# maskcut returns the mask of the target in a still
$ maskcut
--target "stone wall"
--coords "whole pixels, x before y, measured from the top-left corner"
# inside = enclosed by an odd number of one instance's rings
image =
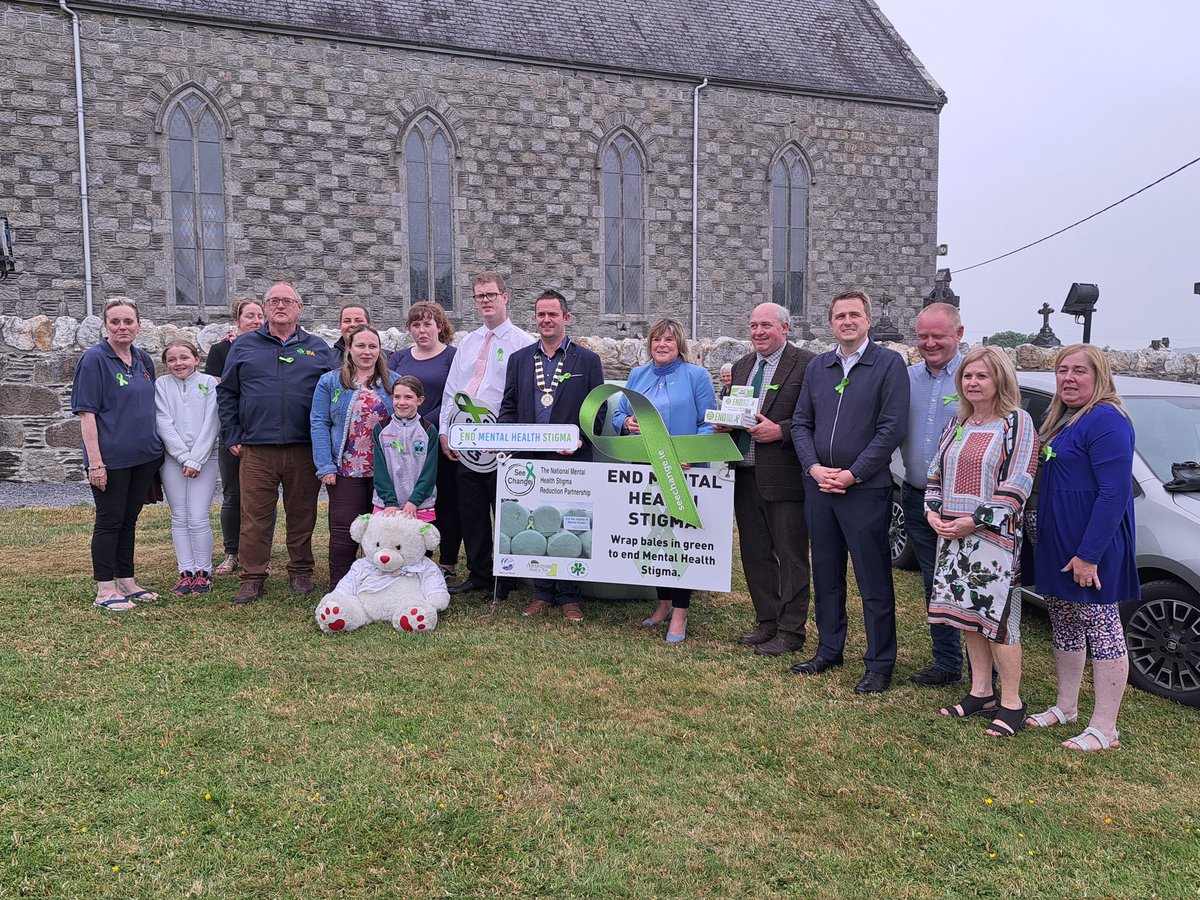
[[[101,340],[101,322],[96,316],[86,319],[0,316],[0,479],[33,482],[81,481],[83,477],[78,421],[70,414],[70,391],[76,364],[83,350]],[[1115,371],[1119,374],[1200,383],[1200,354],[1142,350],[1109,352]],[[576,340],[600,354],[607,378],[624,379],[630,369],[649,360],[645,340],[575,335]],[[165,344],[180,336],[197,342],[204,352],[228,333],[228,324],[213,324],[203,328],[157,325],[146,319],[137,343],[157,358]],[[721,337],[697,341],[691,347],[691,360],[707,367],[715,377],[724,363],[732,362],[751,349],[748,341]],[[1026,345],[1007,352],[1021,370],[1050,370],[1055,351]],[[408,335],[394,327],[382,331],[383,344],[388,351],[408,344]],[[920,358],[915,348],[902,344],[889,345],[915,363]],[[797,345],[818,353],[831,346],[824,341],[801,341]],[[311,329],[331,343],[339,336],[332,329],[318,327]],[[516,322],[532,332],[530,322]]]
[[[546,284],[574,291],[576,327],[595,334],[632,334],[662,313],[690,323],[692,82],[525,64],[86,10],[81,16],[96,306],[112,295],[130,296],[158,321],[213,321],[225,310],[175,306],[168,142],[162,117],[182,90],[195,88],[211,100],[221,119],[229,293],[261,296],[272,279],[296,283],[313,319],[326,319],[344,297],[368,302],[378,320],[402,318],[410,298],[403,150],[404,131],[423,110],[437,114],[453,136],[454,315],[458,324],[478,324],[469,297],[469,274],[490,267],[509,275],[514,301],[527,305]],[[892,317],[908,327],[934,280],[939,118],[936,110],[714,86],[702,93],[699,162],[699,334],[711,337],[739,329],[752,305],[770,297],[771,164],[790,142],[811,162],[806,292],[815,315],[796,324],[826,336],[823,302],[838,290],[854,285],[893,297]],[[53,6],[0,0],[0,23],[9,37],[0,63],[0,206],[17,236],[18,273],[0,283],[0,313],[84,316],[82,243],[70,19]],[[645,154],[643,315],[601,316],[603,285],[599,157],[605,140],[625,128]]]

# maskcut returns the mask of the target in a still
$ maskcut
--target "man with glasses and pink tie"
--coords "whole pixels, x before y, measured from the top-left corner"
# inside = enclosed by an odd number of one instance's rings
[[[457,462],[460,456],[448,446],[450,420],[458,407],[454,398],[457,393],[465,393],[477,404],[487,405],[493,413],[498,411],[502,400],[509,356],[520,349],[535,344],[535,338],[512,324],[508,317],[509,296],[503,276],[486,270],[472,277],[473,298],[484,324],[466,336],[459,346],[445,384],[439,427],[441,446],[446,457]],[[492,514],[496,487],[494,470],[486,472],[475,471],[465,465],[458,465],[459,513],[468,566],[467,578],[450,590],[451,595],[492,588]]]
[[[268,572],[277,499],[282,486],[287,536],[289,586],[293,594],[303,596],[314,592],[312,539],[320,487],[313,460],[309,420],[316,383],[334,362],[326,341],[298,327],[304,303],[290,283],[276,283],[264,295],[265,325],[240,337],[231,347],[216,394],[224,444],[239,459],[241,502],[241,528],[239,544],[240,586],[233,602],[246,605],[261,598]]]

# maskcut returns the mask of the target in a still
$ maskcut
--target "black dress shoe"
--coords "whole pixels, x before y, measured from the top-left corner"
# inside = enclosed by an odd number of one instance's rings
[[[854,692],[860,694],[881,693],[888,689],[890,685],[891,677],[882,673],[874,672],[867,672],[864,677],[854,688]]]
[[[754,654],[770,657],[775,657],[788,653],[795,653],[802,649],[805,642],[804,638],[789,634],[780,633],[770,640],[755,646]]]
[[[961,673],[935,664],[923,670],[910,676],[910,680],[917,685],[929,687],[961,683],[962,679]]]
[[[844,663],[841,657],[834,659],[828,659],[817,656],[806,661],[793,665],[790,671],[794,674],[810,676],[820,674],[832,668],[841,666]]]
[[[447,589],[450,595],[455,595],[472,592],[490,590],[492,586],[489,582],[469,577],[457,585]]]
[[[776,636],[777,630],[776,626],[763,624],[752,631],[742,635],[738,638],[738,643],[745,646],[756,646],[764,643],[770,640]]]

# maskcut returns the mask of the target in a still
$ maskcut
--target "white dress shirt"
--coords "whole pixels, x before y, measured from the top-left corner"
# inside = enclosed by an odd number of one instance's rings
[[[502,400],[508,359],[512,353],[536,342],[535,338],[512,324],[511,320],[507,319],[492,331],[493,336],[483,379],[475,393],[475,399],[498,411]],[[490,330],[485,325],[468,334],[459,345],[446,380],[440,414],[439,434],[448,434],[450,418],[457,409],[453,399],[455,394],[468,388],[475,370],[477,358]]]

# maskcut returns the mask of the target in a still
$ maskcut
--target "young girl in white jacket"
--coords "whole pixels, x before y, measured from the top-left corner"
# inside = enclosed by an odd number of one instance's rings
[[[155,381],[157,430],[166,448],[166,456],[161,472],[164,492],[171,511],[172,536],[181,577],[172,591],[177,596],[208,592],[211,588],[213,537],[210,515],[218,471],[217,442],[219,431],[216,396],[217,378],[199,372],[200,356],[198,348],[188,340],[175,340],[168,344],[161,355],[170,375]]]

